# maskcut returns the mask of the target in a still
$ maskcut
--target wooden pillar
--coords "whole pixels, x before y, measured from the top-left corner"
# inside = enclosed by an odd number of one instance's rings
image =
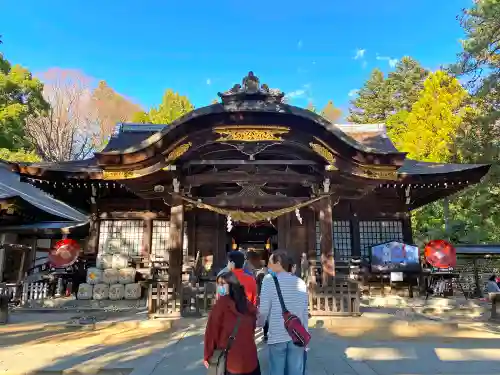
[[[412,244],[413,242],[412,230],[411,223],[411,214],[409,213],[405,213],[403,218],[402,219],[403,243]]]
[[[307,230],[307,255],[310,262],[316,262],[316,217],[315,213],[312,209],[308,209],[305,218],[304,216],[305,223]]]
[[[183,259],[183,242],[184,238],[183,234],[184,226],[184,208],[182,199],[178,196],[173,196],[171,209],[169,239],[170,239],[169,258],[169,285],[177,287],[181,285],[182,263]]]
[[[285,214],[278,217],[278,248],[283,249],[287,249],[291,243],[290,238],[291,240],[291,229],[290,214]]]
[[[151,259],[152,253],[151,255],[152,247],[152,232],[153,222],[152,218],[148,216],[143,219],[143,240],[141,252],[141,256],[144,258]]]
[[[197,218],[196,207],[189,212],[187,219],[188,243],[188,258],[192,264],[190,265],[194,265],[194,261],[196,257],[196,232]]]
[[[4,278],[3,277],[4,266],[5,262],[6,252],[4,247],[3,246],[4,242],[5,244],[5,234],[0,234],[0,282],[2,282]]]
[[[212,268],[217,271],[223,267],[227,261],[226,250],[227,234],[226,217],[220,214],[214,213],[215,225],[215,234],[214,238],[215,238],[213,253],[213,264]]]
[[[86,248],[83,253],[91,254],[95,254],[98,252],[99,244],[99,232],[100,228],[97,209],[95,204],[91,204],[91,212],[89,226],[89,235]]]
[[[319,201],[320,205],[319,206],[320,238],[321,259],[322,269],[322,277],[323,285],[327,284],[330,277],[335,276],[335,268],[333,250],[333,234],[332,211],[332,206],[329,198],[325,198]]]

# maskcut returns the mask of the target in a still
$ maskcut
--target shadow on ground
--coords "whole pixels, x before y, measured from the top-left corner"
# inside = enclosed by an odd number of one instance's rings
[[[334,323],[316,320],[317,327],[311,329],[313,337],[308,363],[308,373],[315,375],[371,375],[478,374],[485,375],[500,374],[500,335],[470,330],[449,330],[421,332],[421,327],[413,327],[408,323],[389,319],[388,323],[380,319],[340,318]],[[93,373],[103,375],[174,374],[201,375],[207,373],[201,363],[203,348],[204,319],[194,320],[185,319],[170,331],[160,331],[153,329],[121,329],[109,327],[94,331],[77,331],[73,330],[52,332],[39,329],[32,331],[20,329],[0,336],[0,371],[12,373],[32,373],[54,375],[63,373]],[[261,343],[261,359],[264,375],[267,367],[267,352]]]

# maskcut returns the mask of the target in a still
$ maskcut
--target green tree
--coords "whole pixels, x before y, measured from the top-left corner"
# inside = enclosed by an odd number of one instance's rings
[[[411,57],[405,56],[395,65],[395,70],[389,73],[386,82],[388,86],[391,113],[396,113],[403,110],[406,111],[411,111],[413,104],[418,100],[420,91],[422,90],[424,81],[430,72],[423,68],[419,62]]]
[[[0,148],[0,160],[12,162],[38,162],[42,160],[37,154],[32,151],[27,151],[20,149],[21,150],[12,151],[4,148]]]
[[[457,79],[442,71],[438,71],[430,74],[424,83],[424,87],[409,113],[405,111],[394,115],[398,120],[389,119],[390,123],[395,122],[397,126],[388,128],[389,135],[399,150],[407,152],[409,158],[423,161],[444,162],[456,159],[457,152],[455,148],[456,136],[467,113],[472,112],[472,108],[465,105],[469,97],[467,92],[460,84]],[[401,131],[402,126],[405,130]]]
[[[163,97],[162,102],[158,107],[154,107],[148,112],[138,112],[133,117],[133,121],[139,123],[165,124],[169,124],[184,115],[194,110],[194,107],[187,96],[183,96],[176,92],[168,88]]]
[[[333,101],[330,100],[321,111],[321,115],[332,123],[337,123],[340,119],[342,116],[342,111],[338,108],[334,106]]]
[[[0,53],[0,147],[11,149],[30,147],[29,143],[24,136],[24,129],[26,118],[33,113],[44,112],[48,109],[48,105],[42,95],[43,85],[41,81],[32,77],[32,74],[26,69],[18,65],[12,66]]]
[[[348,122],[359,123],[380,123],[385,121],[390,110],[389,92],[385,80],[383,72],[378,69],[374,69],[362,88],[358,92],[358,96],[350,102],[352,106],[349,110],[350,114],[348,117]]]
[[[478,0],[469,8],[463,10],[460,21],[466,35],[465,39],[462,42],[462,51],[459,55],[459,62],[451,66],[450,70],[457,75],[465,75],[471,78],[471,84],[476,88],[479,95],[488,95],[495,91],[494,97],[497,106],[496,110],[500,110],[500,97],[498,94],[500,87],[500,1],[496,0]]]
[[[356,123],[377,123],[386,122],[387,118],[392,115],[401,111],[405,111],[409,112],[418,98],[419,93],[423,87],[423,83],[429,72],[421,66],[419,62],[410,57],[406,56],[401,59],[396,65],[394,71],[390,72],[386,79],[380,70],[374,69],[364,86],[358,93],[357,97],[351,101],[350,115],[348,121]]]

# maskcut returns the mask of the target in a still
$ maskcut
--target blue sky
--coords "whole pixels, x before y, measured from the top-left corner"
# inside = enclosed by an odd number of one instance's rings
[[[97,79],[103,79],[118,92],[147,107],[158,104],[165,89],[170,88],[188,96],[197,107],[209,104],[218,92],[229,88],[251,70],[272,88],[278,88],[290,94],[293,104],[304,107],[310,99],[320,108],[330,100],[345,110],[350,102],[349,94],[361,86],[373,68],[378,67],[387,72],[398,58],[409,55],[419,60],[425,67],[433,69],[455,60],[462,32],[456,17],[462,8],[471,6],[472,0],[356,0],[262,1],[221,0],[213,2],[198,0],[87,1],[31,0],[20,1],[8,0],[1,5],[0,28],[4,43],[0,49],[11,62],[26,66],[36,73],[54,67],[78,69]]]

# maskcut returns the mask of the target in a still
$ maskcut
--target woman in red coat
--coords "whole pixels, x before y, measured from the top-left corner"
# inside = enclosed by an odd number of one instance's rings
[[[204,350],[204,364],[208,368],[210,359],[216,349],[225,349],[239,317],[240,317],[239,327],[227,356],[227,375],[261,375],[257,353],[257,349],[254,338],[257,310],[255,306],[249,302],[246,296],[244,288],[232,272],[228,272],[219,276],[217,280],[217,286],[220,297],[216,302],[209,316],[205,333]]]

